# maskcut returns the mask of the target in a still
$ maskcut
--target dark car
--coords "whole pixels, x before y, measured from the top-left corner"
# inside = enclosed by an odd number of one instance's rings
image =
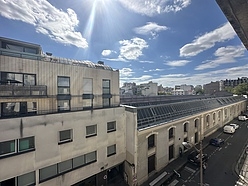
[[[188,156],[188,161],[196,165],[200,166],[200,153],[196,151],[192,151]],[[202,154],[202,162],[207,162],[208,158],[208,155],[206,154]]]
[[[211,145],[219,147],[224,144],[224,140],[219,138],[212,138],[211,140],[210,138],[209,144],[211,144]]]

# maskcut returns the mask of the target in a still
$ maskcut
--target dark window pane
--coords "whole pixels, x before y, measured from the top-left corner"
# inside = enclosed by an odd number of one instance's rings
[[[17,177],[18,182],[18,186],[22,186],[35,185],[35,172],[32,172],[25,174]]]
[[[23,151],[31,149],[34,149],[35,147],[34,137],[27,137],[29,138],[25,138],[19,139],[19,151]]]
[[[42,181],[54,176],[56,176],[58,172],[57,169],[57,164],[56,164],[54,165],[53,165],[40,169],[39,173],[40,177],[40,179],[38,180]]]
[[[0,156],[3,155],[5,155],[16,152],[15,147],[15,140],[9,140],[11,141],[0,142]]]
[[[58,164],[58,173],[62,173],[67,171],[71,169],[72,169],[72,160],[70,159],[71,160],[64,161]]]
[[[65,141],[71,140],[72,138],[71,133],[73,132],[70,130],[64,130],[66,131],[61,131],[59,132],[60,138],[60,142]]]

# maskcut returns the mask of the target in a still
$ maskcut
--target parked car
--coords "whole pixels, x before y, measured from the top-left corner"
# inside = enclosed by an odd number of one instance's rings
[[[235,130],[239,128],[239,125],[237,124],[232,123],[228,125],[235,127],[234,128]]]
[[[225,133],[233,134],[235,131],[234,127],[229,125],[225,125],[227,126],[224,126],[223,131]]]
[[[240,115],[242,116],[238,116],[238,120],[243,121],[248,120],[248,118],[244,115]]]
[[[224,144],[224,140],[220,138],[212,138],[211,140],[210,138],[209,144],[219,147]]]
[[[189,162],[194,164],[200,166],[200,153],[196,151],[192,151],[188,156],[188,160]],[[206,154],[202,154],[202,162],[207,162],[208,158],[208,155]]]

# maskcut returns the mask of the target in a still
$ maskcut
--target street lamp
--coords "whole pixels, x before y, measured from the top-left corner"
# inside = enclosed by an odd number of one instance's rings
[[[199,153],[200,153],[200,186],[203,186],[203,167],[202,156],[203,158],[202,151],[202,138],[200,141],[200,149],[196,148],[197,147],[193,144],[189,142],[182,142],[182,144],[185,148],[190,149],[191,149],[193,146],[195,150]]]

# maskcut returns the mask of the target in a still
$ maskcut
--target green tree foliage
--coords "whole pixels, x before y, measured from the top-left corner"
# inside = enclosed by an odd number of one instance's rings
[[[233,89],[233,93],[239,95],[248,95],[248,83],[244,83],[240,84],[234,88]]]

